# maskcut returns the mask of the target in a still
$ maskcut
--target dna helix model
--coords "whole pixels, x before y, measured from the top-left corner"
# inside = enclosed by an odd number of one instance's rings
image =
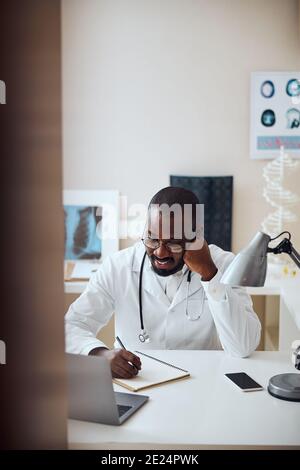
[[[270,235],[272,238],[284,231],[289,224],[297,221],[298,217],[290,209],[297,204],[299,200],[299,196],[284,187],[284,180],[299,167],[299,162],[294,160],[284,151],[284,147],[281,145],[279,156],[267,164],[263,169],[263,176],[266,182],[262,192],[265,199],[275,210],[269,213],[261,223],[262,231]],[[270,262],[278,264],[286,263],[286,258],[285,260],[280,257],[271,254],[269,257]]]

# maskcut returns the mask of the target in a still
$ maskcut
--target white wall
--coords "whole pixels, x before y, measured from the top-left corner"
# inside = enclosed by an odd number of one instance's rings
[[[69,189],[118,189],[129,198],[129,203],[146,203],[155,192],[169,183],[169,174],[203,175],[234,175],[234,199],[233,250],[239,250],[259,228],[260,222],[269,209],[262,197],[262,168],[265,162],[249,160],[249,84],[251,71],[264,70],[298,70],[300,65],[298,0],[63,0],[63,91],[64,113],[64,188]],[[290,189],[295,189],[300,170],[289,183]],[[300,245],[299,223],[291,230],[299,232],[293,239]],[[300,215],[299,206],[295,211]]]

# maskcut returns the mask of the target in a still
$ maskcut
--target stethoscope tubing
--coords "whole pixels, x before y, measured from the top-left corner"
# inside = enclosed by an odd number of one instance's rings
[[[142,300],[142,281],[144,265],[147,254],[147,252],[145,252],[143,257],[140,269],[139,280],[139,306],[140,322],[141,330],[144,331],[143,313]]]

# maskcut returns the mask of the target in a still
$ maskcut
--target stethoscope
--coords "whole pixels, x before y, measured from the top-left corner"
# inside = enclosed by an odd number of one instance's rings
[[[145,252],[142,259],[139,276],[139,305],[140,323],[141,331],[139,337],[140,342],[144,343],[148,343],[150,340],[149,334],[147,332],[144,326],[143,314],[142,297],[142,282],[144,266],[145,260],[148,252]],[[189,315],[188,308],[188,302],[190,287],[192,271],[188,269],[187,274],[187,282],[186,297],[185,314],[189,321],[195,321],[199,319],[201,315],[200,314],[193,316]]]

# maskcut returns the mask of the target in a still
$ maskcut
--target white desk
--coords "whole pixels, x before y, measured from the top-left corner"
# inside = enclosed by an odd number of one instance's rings
[[[150,395],[150,400],[121,426],[112,426],[69,420],[69,447],[73,449],[136,449],[233,448],[276,448],[288,446],[300,448],[300,403],[283,401],[273,397],[266,390],[253,392],[242,392],[224,376],[224,373],[245,371],[266,388],[270,377],[279,373],[296,372],[287,353],[279,352],[257,352],[247,359],[233,358],[220,351],[152,351],[153,355],[189,370],[191,374],[190,378],[145,390],[143,394]],[[119,391],[127,391],[122,387],[114,387]]]
[[[295,278],[291,278],[284,276],[275,268],[269,271],[264,287],[250,287],[246,288],[248,293],[251,295],[280,295],[279,320],[279,351],[289,351],[291,344],[295,339],[300,339],[300,278],[299,271]]]

